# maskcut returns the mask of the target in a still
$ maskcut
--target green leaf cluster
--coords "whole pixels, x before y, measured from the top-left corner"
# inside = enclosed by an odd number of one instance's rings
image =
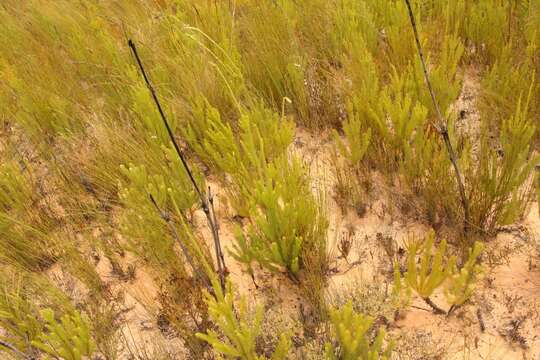
[[[392,342],[385,344],[385,330],[379,329],[374,339],[371,339],[371,332],[373,323],[373,319],[362,314],[355,313],[351,301],[339,309],[330,309],[330,318],[335,334],[335,342],[330,342],[325,345],[325,355],[327,360],[387,360],[391,358],[393,346]]]
[[[392,300],[396,309],[406,308],[410,303],[411,289],[426,301],[435,291],[443,285],[445,296],[452,307],[461,306],[471,297],[475,290],[477,282],[483,272],[483,268],[478,262],[484,247],[481,242],[476,242],[469,250],[467,259],[459,269],[454,255],[445,260],[446,241],[442,240],[438,246],[434,246],[435,233],[432,231],[423,239],[411,238],[407,243],[407,270],[402,279],[397,261],[394,262],[394,281],[392,295]]]
[[[449,278],[448,284],[445,290],[445,296],[449,303],[454,306],[459,306],[466,302],[473,294],[476,288],[476,283],[483,272],[483,267],[478,263],[478,259],[484,249],[484,245],[479,242],[475,242],[473,248],[469,249],[468,259],[467,260],[460,270],[454,269],[453,273]]]
[[[232,254],[240,261],[250,264],[254,260],[268,269],[275,270],[285,268],[290,275],[295,276],[303,265],[303,258],[309,250],[321,253],[324,249],[316,248],[325,242],[327,223],[308,185],[307,179],[301,164],[295,159],[290,160],[286,157],[282,157],[267,166],[264,170],[264,177],[253,184],[254,199],[258,205],[252,215],[252,222],[245,233],[237,229],[237,241],[234,245]]]
[[[217,353],[223,355],[228,359],[257,360],[262,360],[266,359],[275,360],[285,359],[289,350],[291,344],[290,337],[286,334],[282,334],[270,358],[260,354],[257,348],[257,339],[261,333],[261,329],[264,313],[263,307],[260,305],[256,306],[254,313],[249,310],[246,297],[240,299],[239,303],[235,306],[234,301],[234,296],[232,284],[229,280],[224,291],[214,278],[213,284],[214,294],[206,293],[206,299],[211,319],[219,330],[219,333],[213,330],[208,330],[207,334],[201,333],[197,333],[197,337],[209,343]]]
[[[443,283],[454,270],[456,261],[456,257],[451,257],[445,265],[444,257],[446,250],[446,240],[443,240],[438,247],[434,248],[435,233],[432,231],[426,237],[423,242],[412,242],[409,251],[407,259],[407,271],[404,276],[406,282],[418,295],[424,299],[429,298],[437,288],[443,284]],[[416,253],[419,253],[421,263],[417,264]]]
[[[47,357],[51,359],[59,358],[67,360],[79,360],[92,355],[96,347],[90,333],[90,326],[87,319],[77,312],[73,314],[65,314],[58,321],[55,317],[54,311],[50,309],[42,309],[41,316],[45,324],[45,331],[39,334],[36,340],[32,340],[32,345],[51,356]]]

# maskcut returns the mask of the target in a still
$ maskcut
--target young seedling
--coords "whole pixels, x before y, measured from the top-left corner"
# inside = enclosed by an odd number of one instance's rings
[[[155,91],[150,82],[139,56],[135,45],[131,39],[127,41],[136,60],[145,82],[150,92],[165,127],[168,135],[180,160],[190,179],[200,199],[202,208],[206,216],[213,237],[216,256],[216,261],[221,285],[224,289],[225,281],[226,267],[219,237],[219,230],[213,204],[213,198],[210,192],[207,195],[202,192],[194,178],[193,174],[178,144],[170,127]]]
[[[481,274],[483,270],[482,266],[478,263],[478,259],[483,250],[484,246],[481,242],[475,242],[473,248],[469,250],[469,255],[467,260],[463,267],[459,271],[455,269],[449,279],[445,294],[448,301],[451,305],[450,309],[448,311],[448,315],[451,315],[453,311],[467,301],[471,296],[475,289],[475,284],[478,278]]]
[[[452,274],[456,261],[455,257],[451,257],[445,266],[443,262],[443,258],[446,250],[446,240],[443,240],[435,251],[433,256],[435,234],[432,230],[427,236],[422,244],[418,242],[413,242],[410,246],[407,261],[407,271],[405,275],[406,282],[433,310],[436,314],[446,314],[446,312],[435,304],[430,298],[434,291]],[[417,251],[420,255],[420,263],[417,265],[416,258]]]
[[[379,329],[374,341],[370,341],[370,333],[373,323],[373,319],[364,315],[355,313],[350,302],[340,309],[330,309],[330,318],[333,325],[338,346],[331,343],[326,343],[325,348],[326,359],[331,360],[369,360],[374,359],[385,360],[390,359],[393,346],[391,342],[383,350],[383,345],[385,334],[384,329]]]
[[[233,302],[233,291],[231,282],[227,281],[225,290],[221,289],[218,284],[214,281],[214,295],[207,293],[206,299],[208,306],[210,316],[223,336],[220,336],[215,330],[210,330],[205,334],[197,332],[196,336],[210,344],[217,353],[224,355],[229,359],[254,360],[261,360],[268,359],[263,355],[259,355],[256,347],[257,339],[261,332],[261,327],[264,315],[262,306],[257,306],[255,310],[255,314],[251,315],[248,308],[246,298],[241,299],[236,312]],[[284,359],[287,355],[290,345],[290,337],[283,333],[270,359],[275,360]]]

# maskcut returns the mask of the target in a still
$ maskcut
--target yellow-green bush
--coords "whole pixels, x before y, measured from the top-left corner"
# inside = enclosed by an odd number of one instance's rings
[[[385,331],[382,329],[378,329],[375,339],[371,341],[369,336],[373,323],[373,319],[353,311],[352,303],[350,302],[340,309],[330,309],[330,317],[335,333],[336,344],[331,343],[327,343],[325,349],[325,358],[329,360],[355,360],[359,359],[364,360],[375,359],[386,360],[391,359],[392,350],[393,346],[392,342],[385,344]]]
[[[224,355],[227,359],[260,360],[268,359],[257,347],[257,340],[261,333],[261,328],[264,314],[262,305],[256,306],[254,312],[248,307],[247,298],[242,298],[236,306],[234,303],[234,295],[231,282],[227,282],[226,288],[222,289],[218,282],[214,280],[214,294],[205,293],[211,320],[215,323],[222,336],[214,330],[210,330],[206,333],[197,333],[197,337],[209,343],[216,353]],[[286,359],[291,343],[290,337],[286,334],[282,334],[278,343],[269,358],[273,360]]]

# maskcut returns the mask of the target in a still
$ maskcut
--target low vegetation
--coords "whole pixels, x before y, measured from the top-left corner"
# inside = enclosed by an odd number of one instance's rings
[[[284,0],[272,1],[148,0],[111,2],[4,0],[0,6],[0,299],[0,357],[11,359],[122,359],[129,355],[142,359],[285,359],[321,357],[328,359],[395,359],[395,324],[419,297],[436,313],[450,316],[456,309],[468,307],[487,270],[482,256],[499,231],[524,219],[533,202],[540,202],[540,129],[540,1],[534,0],[423,1],[419,0]],[[357,252],[352,240],[334,252],[331,235],[340,230],[336,218],[361,218],[374,211],[375,200],[380,200],[388,213],[432,228],[423,236],[409,236],[402,247],[392,242],[383,264],[386,287],[379,304],[396,312],[393,319],[359,310],[352,302],[333,304],[328,293],[332,277],[366,261],[349,262],[349,253]],[[264,341],[272,331],[264,320],[268,309],[282,307],[298,318],[294,329]],[[150,345],[131,332],[129,315],[144,313],[165,345],[160,351],[157,339]],[[311,144],[302,143],[302,132],[316,138],[330,164],[326,169],[310,169]],[[283,292],[295,301],[291,311],[285,295],[276,300],[268,294]],[[448,310],[432,300],[439,293],[445,296]],[[328,187],[321,172],[331,172]]]

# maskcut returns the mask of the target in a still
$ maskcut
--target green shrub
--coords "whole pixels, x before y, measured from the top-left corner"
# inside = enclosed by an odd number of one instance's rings
[[[473,248],[469,249],[469,252],[467,260],[459,271],[454,269],[453,273],[449,278],[445,291],[445,295],[449,303],[453,307],[460,306],[468,300],[472,295],[476,288],[476,284],[483,271],[483,267],[478,264],[479,258],[483,250],[484,246],[481,242],[475,242]]]
[[[79,360],[92,355],[95,350],[95,344],[90,333],[90,326],[87,319],[83,318],[80,313],[76,313],[69,315],[63,315],[58,322],[52,309],[45,309],[40,312],[45,324],[45,331],[39,334],[38,338],[32,342],[32,345],[49,355],[51,359],[60,358],[67,360]]]
[[[351,110],[349,112],[350,115],[343,124],[343,131],[345,136],[349,143],[348,145],[342,140],[338,133],[334,130],[334,138],[337,144],[340,155],[346,158],[350,165],[354,167],[358,167],[366,154],[370,144],[371,138],[371,128],[366,128],[359,116],[358,112]]]
[[[20,289],[16,288],[10,291],[4,287],[0,295],[0,326],[5,332],[0,338],[9,343],[22,352],[27,353],[31,352],[30,342],[39,337],[42,328],[42,324],[33,304],[29,301],[20,295]]]
[[[531,156],[531,141],[535,132],[535,127],[529,120],[527,115],[528,99],[523,104],[519,101],[514,115],[502,122],[499,135],[500,149],[496,148],[490,143],[488,134],[483,133],[477,165],[471,169],[469,194],[471,207],[471,222],[489,234],[498,226],[510,224],[523,215],[533,196],[531,191],[533,170],[538,161],[538,156]]]
[[[490,63],[501,54],[502,48],[506,42],[508,34],[508,7],[512,6],[509,2],[498,0],[494,1],[488,0],[482,0],[469,5],[467,10],[464,24],[465,38],[474,45],[476,52],[480,58],[488,63]]]
[[[231,281],[227,282],[226,290],[222,290],[220,285],[214,280],[214,296],[206,292],[206,299],[208,306],[210,317],[221,333],[211,330],[206,333],[197,333],[197,337],[209,343],[216,352],[225,356],[229,359],[256,360],[261,360],[268,358],[258,352],[257,345],[257,340],[262,331],[261,327],[264,315],[262,306],[257,306],[254,313],[250,313],[246,298],[242,298],[236,307],[233,301],[233,293]],[[282,334],[279,341],[272,354],[268,359],[277,360],[286,358],[291,343],[290,338],[287,334]]]
[[[446,241],[442,240],[438,246],[434,248],[434,238],[436,234],[432,231],[423,239],[410,238],[407,244],[407,271],[402,279],[399,270],[399,265],[396,260],[394,264],[394,281],[392,299],[397,310],[405,308],[409,305],[411,290],[413,290],[432,307],[436,313],[447,313],[429,299],[437,288],[444,286],[444,293],[450,305],[449,314],[457,307],[465,303],[472,295],[475,290],[475,286],[484,269],[478,263],[483,247],[483,243],[475,242],[474,246],[468,250],[468,257],[459,270],[456,264],[456,257],[452,256],[445,261]],[[417,264],[417,257],[421,258]]]
[[[317,251],[322,258],[320,246],[325,240],[326,222],[322,216],[317,202],[311,191],[305,170],[295,158],[289,159],[287,149],[293,138],[294,126],[287,118],[281,117],[259,105],[243,114],[238,121],[238,132],[235,136],[231,125],[222,121],[219,112],[210,106],[206,100],[195,103],[193,122],[186,130],[186,138],[200,158],[222,174],[232,205],[239,215],[250,218],[251,224],[244,234],[241,230],[237,231],[237,241],[233,248],[233,254],[239,260],[249,265],[255,260],[273,271],[282,266],[294,277],[302,266],[302,254],[306,251]]]
[[[167,150],[169,161],[169,166],[164,166],[160,174],[149,175],[144,165],[137,166],[121,167],[126,183],[119,185],[120,191],[119,197],[125,207],[120,218],[120,229],[128,242],[130,250],[139,255],[151,264],[160,267],[185,268],[190,263],[184,263],[178,257],[175,250],[175,243],[179,243],[186,261],[190,259],[206,270],[210,263],[207,248],[202,241],[198,240],[186,224],[186,217],[198,199],[188,178],[179,161],[177,156],[173,156],[172,151]],[[172,228],[166,227],[169,222]]]
[[[407,271],[404,276],[407,284],[423,299],[428,299],[433,293],[452,273],[456,261],[455,257],[451,257],[445,266],[444,261],[444,255],[446,251],[446,240],[442,241],[437,248],[433,248],[435,236],[433,231],[428,234],[424,240],[420,242],[416,241],[411,242],[408,250],[407,265]],[[420,255],[420,262],[418,265],[416,259],[416,254]],[[432,254],[433,250],[435,250],[435,254]]]
[[[368,2],[376,19],[375,21],[379,28],[384,34],[384,42],[385,68],[388,70],[395,68],[400,72],[413,60],[416,53],[414,39],[410,30],[410,22],[407,11],[407,8],[404,1],[391,1],[377,0]]]
[[[1,285],[0,294],[0,327],[2,331],[0,340],[5,341],[24,354],[35,356],[38,352],[33,343],[48,333],[39,311],[39,307],[51,309],[60,313],[69,314],[74,314],[76,311],[67,296],[46,277],[42,274],[23,271],[16,267],[2,266],[0,270],[0,281]]]
[[[253,197],[256,207],[252,216],[252,222],[248,227],[246,235],[237,230],[237,242],[233,248],[233,254],[238,260],[250,264],[254,259],[264,267],[274,270],[285,268],[289,274],[295,277],[303,265],[303,259],[308,251],[316,251],[320,256],[324,256],[324,247],[320,248],[325,241],[327,224],[317,202],[312,193],[303,168],[297,160],[290,160],[285,156],[267,165],[262,171],[264,172],[260,179],[252,184]]]
[[[185,137],[192,148],[208,165],[222,173],[228,178],[227,191],[233,207],[242,216],[249,216],[252,205],[252,185],[255,180],[260,177],[267,163],[280,156],[286,152],[288,145],[292,142],[294,131],[294,125],[288,119],[282,118],[260,105],[240,117],[238,124],[238,132],[236,136],[232,126],[222,120],[219,111],[211,106],[204,98],[194,103],[193,114],[193,122],[189,124],[185,131]]]
[[[445,33],[441,46],[441,50],[436,63],[431,66],[429,74],[430,81],[440,109],[443,114],[448,114],[449,108],[457,99],[461,91],[462,83],[462,77],[458,71],[460,62],[464,53],[464,47],[459,37],[454,33]],[[417,56],[414,65],[414,84],[409,85],[418,93],[418,99],[422,105],[429,109],[429,118],[435,118],[436,114],[433,103],[424,80],[419,58]]]
[[[385,333],[383,329],[379,329],[374,340],[370,341],[370,333],[373,323],[373,319],[364,315],[355,313],[353,310],[351,301],[340,309],[330,309],[330,318],[335,334],[336,343],[326,343],[325,350],[326,359],[331,360],[365,360],[376,359],[385,360],[390,359],[393,346],[392,342],[384,346]]]
[[[539,85],[536,79],[534,65],[527,61],[517,61],[516,56],[516,52],[512,44],[509,44],[504,47],[500,56],[498,57],[482,79],[482,89],[480,108],[481,112],[489,126],[496,131],[500,127],[503,120],[510,117],[514,114],[517,105],[523,97],[530,93],[531,97],[528,112],[533,117],[538,114],[538,104],[540,103],[539,90]]]

